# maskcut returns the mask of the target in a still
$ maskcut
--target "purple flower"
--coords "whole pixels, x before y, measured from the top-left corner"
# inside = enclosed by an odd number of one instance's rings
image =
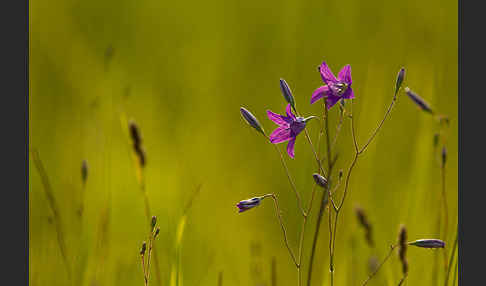
[[[258,206],[263,198],[261,197],[255,197],[253,198],[241,201],[236,205],[239,209],[239,213],[243,212],[252,208]]]
[[[441,240],[437,239],[420,239],[412,242],[409,242],[410,245],[413,245],[418,247],[427,248],[444,248],[446,243]]]
[[[312,95],[311,100],[311,104],[324,97],[326,98],[326,104],[328,109],[335,105],[339,100],[346,99],[350,99],[354,98],[354,94],[351,87],[352,83],[351,73],[351,69],[350,65],[347,65],[342,68],[338,75],[337,79],[324,61],[319,68],[320,75],[323,81],[326,85],[320,87],[315,90]]]
[[[305,128],[306,122],[310,119],[315,117],[313,116],[306,118],[300,117],[296,117],[292,112],[290,103],[288,104],[286,110],[287,116],[276,114],[269,110],[267,112],[269,119],[280,126],[275,130],[274,130],[270,136],[270,143],[277,144],[283,142],[289,141],[287,148],[287,152],[291,158],[294,158],[294,148],[295,142],[297,135]]]

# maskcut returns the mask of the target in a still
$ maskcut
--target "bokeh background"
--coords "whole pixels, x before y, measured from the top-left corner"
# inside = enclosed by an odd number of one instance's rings
[[[57,201],[67,247],[68,267],[72,273],[70,282],[58,245],[52,211],[32,160],[29,171],[29,285],[144,285],[138,252],[142,241],[147,239],[147,219],[127,129],[128,119],[134,119],[140,127],[147,156],[146,187],[153,214],[157,216],[162,233],[154,246],[160,261],[160,282],[153,272],[151,285],[176,285],[175,273],[180,269],[178,285],[216,285],[221,272],[224,285],[270,285],[272,257],[276,262],[277,285],[296,285],[297,273],[283,244],[282,235],[270,202],[238,215],[235,204],[240,200],[271,192],[278,194],[291,246],[297,251],[301,220],[294,197],[274,148],[242,120],[238,108],[243,105],[256,115],[268,132],[277,127],[265,117],[267,108],[282,114],[286,104],[280,93],[278,78],[285,78],[292,88],[300,112],[306,115],[319,115],[321,104],[309,105],[311,92],[322,84],[316,67],[325,59],[336,74],[343,65],[351,64],[356,101],[354,107],[359,142],[363,143],[382,117],[392,96],[397,72],[403,65],[407,70],[404,86],[409,86],[441,113],[449,116],[450,124],[444,139],[448,152],[446,183],[449,208],[449,235],[445,237],[447,253],[452,249],[457,221],[457,66],[457,1],[362,1],[352,0],[330,1],[222,1],[154,1],[32,0],[30,4],[30,55],[29,146],[38,151]],[[434,148],[433,137],[439,128],[433,117],[420,111],[402,92],[391,117],[356,167],[339,226],[336,249],[336,285],[359,285],[367,276],[370,256],[382,259],[396,239],[400,223],[408,227],[409,240],[437,236],[437,216],[440,205],[440,181],[439,152]],[[296,143],[296,158],[287,162],[305,202],[310,196],[316,164],[306,139],[302,135]],[[408,252],[410,270],[407,285],[430,285],[435,274],[443,284],[444,270],[433,271],[434,256],[441,252],[410,248]],[[312,285],[329,285],[327,216],[325,215],[318,244]],[[369,285],[396,285],[401,277],[399,259],[395,254]],[[352,143],[347,120],[336,146],[339,157],[337,168],[347,169],[352,158]],[[368,248],[353,209],[357,204],[364,208],[373,226],[376,248]],[[306,234],[303,266],[306,273],[317,208],[316,203]],[[89,163],[89,174],[84,190],[81,181],[81,160]],[[319,121],[312,121],[308,128],[316,143]],[[85,206],[83,216],[79,218],[77,211],[83,199]],[[192,200],[192,205],[183,220],[184,206]],[[335,123],[336,109],[330,115]]]

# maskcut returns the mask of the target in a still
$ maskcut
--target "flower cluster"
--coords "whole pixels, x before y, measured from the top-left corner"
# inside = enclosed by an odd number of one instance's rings
[[[329,212],[329,265],[331,286],[333,285],[335,245],[339,214],[342,209],[348,191],[350,175],[360,155],[364,152],[380,130],[395,104],[405,78],[405,69],[401,68],[397,74],[393,96],[390,104],[378,126],[361,147],[356,137],[354,127],[354,116],[345,109],[345,100],[354,99],[355,95],[352,85],[351,66],[346,64],[339,72],[336,77],[325,61],[317,69],[324,84],[313,91],[310,97],[310,105],[323,98],[322,117],[322,123],[318,141],[325,133],[327,144],[327,150],[326,154],[317,153],[307,129],[307,123],[316,116],[303,117],[296,108],[297,102],[287,82],[283,78],[279,81],[281,93],[286,102],[285,114],[279,114],[270,110],[266,111],[269,120],[273,121],[278,126],[268,136],[260,122],[247,108],[240,107],[241,115],[248,124],[264,136],[272,144],[288,142],[286,150],[290,158],[295,159],[295,145],[297,137],[304,131],[306,139],[311,147],[318,166],[318,172],[312,174],[314,185],[308,206],[303,206],[301,197],[287,166],[286,161],[278,146],[274,145],[278,153],[290,184],[295,194],[302,217],[302,232],[300,236],[298,253],[293,251],[287,236],[287,231],[284,225],[276,194],[272,193],[240,201],[236,204],[239,214],[261,205],[264,198],[271,198],[274,202],[276,215],[281,227],[285,244],[298,272],[298,283],[302,285],[301,272],[304,234],[304,228],[312,209],[312,204],[316,190],[322,191],[316,227],[308,265],[307,284],[311,285],[312,266],[321,220],[325,212]],[[334,144],[341,129],[342,122],[347,118],[351,120],[352,136],[355,154],[345,177],[341,196],[335,196],[335,192],[339,189],[344,175],[342,170],[336,175],[332,174],[338,156],[334,153]],[[423,239],[407,242],[407,229],[402,225],[399,234],[398,244],[391,247],[390,252],[383,262],[374,267],[372,273],[362,285],[366,285],[388,258],[397,246],[402,268],[403,277],[399,284],[408,276],[409,266],[406,253],[408,245],[424,248],[445,248],[445,242],[438,239]],[[372,248],[376,247],[372,232],[372,226],[364,209],[357,207],[356,214],[360,225],[364,228],[366,242]],[[405,91],[408,98],[424,112],[435,115],[434,111],[426,101],[406,86]],[[339,116],[340,116],[332,144],[330,142],[329,116],[330,110],[339,102]],[[447,149],[443,146],[441,156],[441,167],[444,168],[447,160]],[[438,115],[439,122],[446,123],[446,117]],[[437,146],[440,139],[445,140],[437,134],[434,141]],[[325,160],[328,166],[323,166]],[[443,195],[445,207],[445,195]]]

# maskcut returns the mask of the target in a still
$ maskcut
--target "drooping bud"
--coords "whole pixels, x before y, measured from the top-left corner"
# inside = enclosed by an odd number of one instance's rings
[[[284,79],[280,79],[280,88],[283,95],[285,99],[294,109],[295,111],[295,101],[291,91],[290,88],[287,83]]]
[[[256,197],[249,199],[240,201],[236,206],[239,208],[239,213],[246,211],[259,205],[263,198],[264,197]]]
[[[317,173],[315,173],[312,175],[314,180],[316,184],[323,188],[327,188],[328,183],[326,178],[325,178],[321,175]]]
[[[424,248],[444,248],[445,246],[445,242],[441,240],[437,239],[421,239],[411,242],[407,243],[410,245],[411,245]]]
[[[397,76],[396,83],[396,87],[395,94],[397,94],[401,86],[404,79],[405,73],[405,69],[402,67],[399,72]]]
[[[433,112],[428,103],[424,100],[417,94],[411,90],[407,87],[406,86],[405,91],[408,97],[424,111],[429,113],[433,113]]]
[[[146,250],[146,244],[145,240],[142,244],[141,250],[140,251],[140,255],[144,255]]]
[[[261,125],[255,116],[249,111],[243,107],[240,107],[240,111],[243,117],[248,124],[264,135],[265,135],[264,131]]]

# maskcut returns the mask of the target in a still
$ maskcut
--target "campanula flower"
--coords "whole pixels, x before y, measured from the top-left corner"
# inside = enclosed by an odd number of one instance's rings
[[[340,100],[346,99],[350,99],[354,98],[354,94],[351,87],[352,83],[351,73],[351,69],[350,65],[347,65],[342,68],[338,75],[337,79],[324,61],[319,68],[320,75],[323,81],[326,85],[320,87],[315,90],[312,95],[311,100],[311,104],[324,97],[325,97],[328,110]]]
[[[277,144],[283,142],[289,141],[287,148],[287,152],[291,158],[294,158],[295,154],[294,150],[295,142],[297,135],[303,131],[306,125],[306,122],[315,117],[313,116],[306,118],[300,117],[296,117],[292,112],[291,108],[291,104],[288,104],[286,110],[287,116],[276,114],[269,110],[267,112],[269,119],[276,123],[279,127],[275,130],[274,130],[270,136],[270,143]]]

